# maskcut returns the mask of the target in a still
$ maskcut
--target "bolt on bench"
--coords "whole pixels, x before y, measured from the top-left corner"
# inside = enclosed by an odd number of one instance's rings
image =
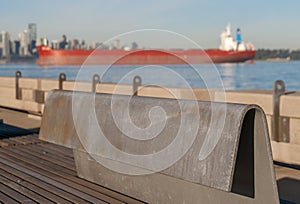
[[[279,203],[267,126],[264,112],[258,106],[252,105],[231,104],[200,101],[167,99],[158,98],[78,92],[54,90],[49,94],[45,104],[45,108],[39,137],[43,140],[68,147],[73,149],[78,176],[148,203],[228,203],[232,204],[249,203]]]

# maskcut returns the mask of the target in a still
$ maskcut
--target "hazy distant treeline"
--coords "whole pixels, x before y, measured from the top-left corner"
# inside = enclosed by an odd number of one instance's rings
[[[255,60],[264,60],[278,58],[294,60],[300,60],[300,50],[296,50],[282,49],[276,49],[272,50],[268,49],[258,49],[256,52]]]

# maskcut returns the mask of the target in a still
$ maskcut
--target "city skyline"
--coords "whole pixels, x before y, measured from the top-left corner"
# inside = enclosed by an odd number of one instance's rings
[[[105,41],[117,35],[134,30],[154,28],[168,30],[184,35],[196,42],[203,48],[209,48],[218,47],[220,42],[219,36],[229,21],[232,25],[232,31],[239,27],[242,30],[243,38],[246,42],[250,41],[254,44],[256,48],[278,48],[299,49],[300,47],[297,42],[300,40],[300,29],[296,26],[300,17],[297,11],[300,5],[296,0],[264,2],[256,0],[250,2],[233,0],[224,2],[208,1],[166,1],[162,2],[156,1],[149,2],[135,1],[119,1],[107,2],[94,0],[82,1],[77,0],[73,1],[63,1],[39,2],[34,0],[26,1],[16,1],[3,2],[0,11],[0,30],[11,32],[13,40],[17,38],[19,33],[26,29],[27,23],[36,23],[38,27],[38,37],[46,37],[52,40],[56,39],[60,41],[62,34],[66,34],[69,39],[77,38],[85,41],[89,44],[94,41]],[[156,43],[154,46],[168,47],[172,47],[172,43],[157,39],[151,39],[147,38],[136,39],[138,44],[148,47]]]

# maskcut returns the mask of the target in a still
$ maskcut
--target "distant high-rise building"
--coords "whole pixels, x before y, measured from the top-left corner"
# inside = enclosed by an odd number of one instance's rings
[[[23,32],[19,34],[20,44],[20,55],[23,56],[28,56],[30,55],[29,48],[29,43],[30,45],[29,40],[30,40],[29,38],[29,34],[27,30],[24,30]]]
[[[16,40],[15,40],[13,44],[13,52],[15,55],[19,55],[20,53],[20,41]]]
[[[8,32],[4,31],[3,31],[0,36],[0,45],[2,56],[0,57],[9,57],[10,55],[10,36]]]
[[[29,40],[32,41],[34,40],[35,42],[37,39],[37,25],[35,23],[31,23],[29,24],[28,25],[28,30],[29,36]]]
[[[29,45],[29,50],[32,55],[34,49],[36,48],[37,34],[37,25],[35,23],[32,23],[28,24],[28,29]]]

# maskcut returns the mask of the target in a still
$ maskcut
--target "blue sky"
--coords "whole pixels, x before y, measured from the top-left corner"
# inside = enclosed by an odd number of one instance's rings
[[[0,0],[0,30],[10,31],[15,39],[18,33],[25,29],[28,23],[33,22],[37,23],[39,37],[47,36],[50,39],[60,39],[62,34],[66,34],[70,38],[75,38],[84,39],[88,42],[97,41],[104,41],[122,33],[138,29],[153,28],[170,30],[184,35],[190,38],[205,48],[219,47],[219,35],[229,21],[234,29],[240,26],[245,41],[250,41],[254,44],[256,48],[286,48],[295,49],[300,48],[300,0],[274,0],[270,1],[256,0],[247,1],[227,0],[193,0],[187,1],[181,0],[163,1],[155,0],[151,1],[141,0],[113,0],[109,1],[99,0],[53,0],[49,1],[35,0]],[[172,47],[172,43],[165,40],[167,39],[152,38],[148,36],[138,36],[137,42],[146,46],[151,46]]]

